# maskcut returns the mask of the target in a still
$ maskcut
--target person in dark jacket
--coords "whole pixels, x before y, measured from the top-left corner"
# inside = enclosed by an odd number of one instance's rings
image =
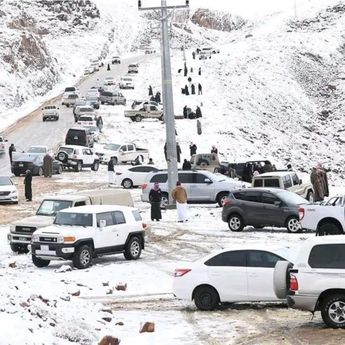
[[[211,149],[211,153],[215,153],[218,154],[218,149],[213,145]]]
[[[187,85],[185,85],[185,95],[189,96],[187,95],[189,95],[189,90]]]
[[[159,187],[159,183],[155,181],[153,188],[150,190],[149,195],[149,200],[151,204],[151,218],[152,222],[154,220],[158,221],[162,218],[161,213],[161,205],[162,195],[161,190]]]
[[[201,76],[201,67],[199,67],[198,71],[198,75]]]
[[[188,68],[187,70],[186,61],[184,64],[184,76],[186,77],[188,73]]]
[[[110,71],[111,70],[110,65],[108,62],[107,71]]]
[[[150,84],[148,90],[148,95],[150,96],[154,95],[153,94],[152,86]]]
[[[52,177],[53,167],[53,160],[52,156],[48,153],[43,157],[43,169],[44,177]]]
[[[191,142],[189,147],[190,149],[190,156],[194,155],[195,153],[196,155],[197,149],[196,143],[195,145],[193,142]]]
[[[108,163],[107,169],[108,171],[108,181],[109,185],[113,184],[114,182],[114,162],[113,158],[111,158]]]
[[[192,54],[193,59],[195,59],[195,55],[196,55],[195,51],[193,51]]]
[[[202,117],[202,113],[200,108],[198,105],[196,108],[195,115],[196,113],[196,118],[201,118]]]
[[[16,149],[13,143],[12,143],[9,148],[9,155],[11,165],[12,163],[13,152],[17,151],[16,150]]]
[[[24,181],[25,189],[25,195],[26,201],[32,201],[32,174],[30,170],[26,170]]]
[[[193,67],[191,67],[190,70],[191,73],[193,73]]]
[[[157,103],[161,103],[161,93],[158,91],[155,96],[155,100]]]
[[[187,158],[186,160],[185,158],[182,166],[182,170],[191,170],[191,164],[188,160],[187,162]]]
[[[187,109],[187,105],[185,105],[183,109],[183,117],[186,118],[188,117]]]
[[[194,96],[195,92],[195,85],[193,84],[191,84],[191,94],[193,94]]]
[[[199,82],[198,87],[198,95],[202,95],[202,86]]]
[[[190,84],[192,82],[192,78],[190,77],[189,76],[187,80]]]

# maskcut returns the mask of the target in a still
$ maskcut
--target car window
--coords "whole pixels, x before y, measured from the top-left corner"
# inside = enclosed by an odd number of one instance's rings
[[[127,147],[128,146],[124,145],[122,146],[121,146],[120,150],[125,151],[127,151]]]
[[[290,175],[287,175],[282,177],[284,188],[284,189],[288,189],[288,188],[292,187],[292,183],[291,180]]]
[[[274,268],[276,264],[277,261],[285,261],[285,259],[275,254],[269,252],[256,250],[251,250],[247,252],[247,266],[250,267],[259,267]]]
[[[254,182],[254,187],[263,187],[263,179],[256,179],[255,177]]]
[[[81,202],[76,202],[74,205],[74,207],[77,207],[86,205],[86,202],[84,201],[79,201]]]
[[[280,199],[273,194],[272,193],[264,192],[262,194],[262,203],[269,204],[275,205],[273,204],[276,202],[280,202]]]
[[[155,106],[151,105],[150,108],[151,112],[152,111],[158,110],[157,109]]]
[[[178,176],[179,181],[183,184],[184,183],[193,183],[193,177],[192,175],[194,174],[188,173],[179,173]]]
[[[128,145],[128,151],[133,151],[134,150],[134,146],[132,145]]]
[[[114,225],[114,221],[111,212],[105,212],[96,215],[97,223],[97,227],[100,227],[100,222],[101,220],[105,220],[106,222],[106,226],[109,226]]]
[[[122,211],[114,211],[116,212],[112,212],[114,219],[114,223],[117,224],[122,224],[126,223],[124,215]]]
[[[142,218],[138,210],[133,210],[132,212],[133,216],[136,221],[141,221],[142,219]]]
[[[235,199],[240,200],[246,200],[246,193],[242,192],[234,192],[233,195],[235,198]]]
[[[245,195],[245,199],[243,200],[254,202],[261,202],[261,192],[257,192],[249,191],[251,192],[246,192]]]
[[[311,268],[317,268],[341,269],[345,269],[345,244],[324,244],[320,245],[315,245],[312,249],[309,258],[308,262]]]
[[[222,253],[221,253],[206,261],[204,265],[211,266],[228,266],[245,267],[246,265],[246,252],[244,251],[230,251]]]
[[[281,188],[280,187],[279,182],[279,178],[266,178],[268,179],[264,179],[264,183],[265,187]]]
[[[150,181],[152,183],[156,182],[163,183],[167,182],[168,177],[166,173],[164,174],[157,174],[152,177]]]
[[[291,175],[291,176],[293,183],[293,185],[299,185],[299,179],[297,175],[298,174],[295,174]]]

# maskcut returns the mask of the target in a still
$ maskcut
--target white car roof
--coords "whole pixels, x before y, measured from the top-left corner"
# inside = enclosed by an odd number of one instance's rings
[[[80,149],[88,149],[90,148],[85,146],[71,145],[62,145],[59,147],[59,151],[61,148],[65,148]]]
[[[98,213],[102,212],[121,211],[132,211],[137,210],[134,208],[125,206],[113,205],[88,205],[84,206],[81,206],[65,209],[60,212],[75,213]]]
[[[268,172],[260,174],[254,177],[267,177],[282,176],[295,174],[295,172],[293,171],[271,171],[273,172]]]

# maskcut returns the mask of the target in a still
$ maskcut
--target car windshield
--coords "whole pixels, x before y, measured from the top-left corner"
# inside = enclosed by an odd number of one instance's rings
[[[93,133],[94,132],[98,132],[99,130],[100,129],[96,126],[85,126],[83,127],[88,129]]]
[[[37,212],[36,211],[36,215],[49,216],[55,216],[58,211],[68,208],[72,206],[72,201],[54,200],[44,200],[41,204]]]
[[[92,214],[86,213],[78,213],[62,212],[58,212],[56,216],[54,223],[54,224],[59,225],[83,226],[85,227],[88,226],[92,226]]]
[[[103,146],[103,149],[109,150],[116,151],[120,148],[121,145],[115,144],[107,144]]]
[[[308,201],[295,193],[282,190],[282,191],[277,192],[277,194],[276,195],[283,201],[287,204],[290,205],[299,205],[308,203]]]
[[[94,118],[90,116],[83,116],[79,118],[79,121],[94,121]]]
[[[80,107],[79,110],[80,113],[86,113],[93,112],[93,108],[89,107]]]
[[[48,110],[52,109],[56,109],[56,107],[54,106],[47,106],[44,108]]]
[[[30,147],[28,151],[26,152],[31,153],[45,153],[47,152],[46,148],[42,147]]]
[[[5,176],[1,176],[0,179],[0,186],[4,186],[11,185],[13,184],[10,178]]]
[[[66,89],[65,87],[65,92],[72,92],[76,91],[75,87],[67,87]]]

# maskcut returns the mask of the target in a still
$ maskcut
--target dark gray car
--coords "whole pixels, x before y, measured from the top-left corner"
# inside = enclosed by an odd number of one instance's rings
[[[286,227],[288,231],[294,233],[301,232],[302,228],[299,222],[299,205],[308,203],[305,199],[294,193],[285,190],[273,188],[251,188],[232,192],[229,193],[228,198],[225,202],[222,213],[222,220],[228,223],[230,231],[242,231],[246,225],[250,225],[259,228],[266,226]]]

